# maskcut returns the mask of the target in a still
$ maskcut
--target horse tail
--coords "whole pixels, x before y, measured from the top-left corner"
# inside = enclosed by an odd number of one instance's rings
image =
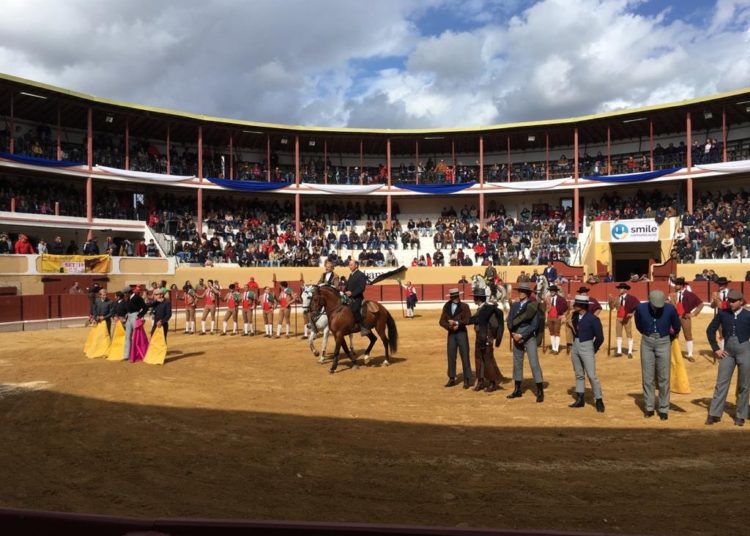
[[[386,317],[387,329],[387,333],[389,344],[390,351],[394,353],[397,351],[398,343],[398,332],[397,327],[395,321],[390,312],[386,310],[387,318]]]

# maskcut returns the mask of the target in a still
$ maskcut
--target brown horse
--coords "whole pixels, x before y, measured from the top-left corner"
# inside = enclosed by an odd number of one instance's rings
[[[335,339],[335,347],[333,355],[333,362],[329,372],[334,373],[338,365],[339,354],[342,347],[351,360],[353,368],[357,368],[357,359],[346,343],[345,336],[355,332],[355,321],[353,313],[349,307],[342,304],[339,292],[332,287],[325,285],[314,287],[310,305],[311,315],[315,311],[325,310],[329,320],[329,328]],[[392,316],[383,306],[376,302],[368,301],[369,305],[374,305],[375,312],[368,309],[363,313],[363,321],[365,326],[373,329],[377,332],[385,347],[385,365],[390,365],[390,352],[397,351],[398,334],[396,325]],[[369,354],[378,338],[371,333],[367,336],[370,342],[365,352],[365,365],[369,362],[370,358]]]

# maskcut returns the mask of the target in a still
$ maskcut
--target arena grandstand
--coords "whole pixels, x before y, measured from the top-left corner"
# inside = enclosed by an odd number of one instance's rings
[[[552,261],[567,266],[571,278],[593,281],[654,280],[652,266],[675,261],[673,272],[693,278],[704,262],[736,282],[745,278],[743,261],[748,255],[747,194],[742,187],[750,171],[750,91],[745,89],[678,103],[554,121],[540,121],[479,128],[396,130],[309,128],[206,117],[106,100],[4,75],[0,87],[4,126],[0,134],[0,250],[5,293],[27,296],[68,289],[72,275],[57,269],[55,285],[48,285],[38,255],[107,255],[111,260],[107,275],[114,286],[153,277],[179,283],[190,270],[211,265],[229,280],[241,280],[241,269],[270,270],[278,279],[312,280],[326,258],[341,266],[351,257],[372,268],[408,266],[410,279],[420,284],[449,283],[492,262],[510,283]],[[619,222],[652,221],[659,230],[647,238],[615,237],[611,231]]]

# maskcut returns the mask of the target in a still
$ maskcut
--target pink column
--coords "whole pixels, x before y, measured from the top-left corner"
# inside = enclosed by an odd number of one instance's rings
[[[91,223],[93,220],[93,180],[91,175],[93,168],[93,112],[90,106],[87,111],[87,163],[89,174],[86,183],[86,212],[87,222]]]
[[[54,212],[55,216],[59,216],[60,214],[60,208],[59,201],[56,201],[54,205]]]
[[[690,116],[690,112],[687,112],[687,116],[685,119],[685,127],[687,139],[687,165],[688,171],[687,196],[688,200],[687,204],[688,212],[692,214],[693,212],[693,177],[690,176],[691,170],[693,166],[693,124]]]
[[[166,143],[166,163],[167,167],[166,171],[167,175],[171,175],[171,128],[170,124],[167,124]]]
[[[10,99],[10,133],[8,145],[8,151],[10,154],[14,154],[15,143],[14,140],[15,136],[14,105],[14,97],[13,92],[11,92]]]
[[[364,158],[363,145],[363,141],[361,138],[360,143],[360,165],[359,169],[360,173],[360,185],[362,185],[364,180],[362,173],[364,172]]]
[[[16,198],[14,197],[12,197],[10,201],[10,212],[14,213],[15,211],[16,213]]]
[[[546,166],[545,164],[546,172],[546,180],[550,180],[550,153],[549,140],[549,136],[548,132],[545,133],[546,141]]]
[[[198,146],[197,150],[198,156],[198,170],[199,187],[197,193],[197,219],[196,228],[199,235],[202,234],[203,216],[203,191],[202,187],[203,179],[203,149],[202,126],[198,126]]]
[[[267,181],[271,183],[271,149],[270,134],[267,134],[266,154],[267,170]]]
[[[723,150],[722,161],[726,163],[728,159],[727,154],[727,134],[726,115],[726,111],[724,107],[722,110],[722,132]]]
[[[507,182],[511,182],[512,175],[511,170],[512,166],[511,157],[511,145],[510,138],[508,135],[507,140]]]
[[[229,140],[229,177],[224,177],[227,178],[234,179],[233,160],[233,137],[230,133]]]
[[[300,155],[299,138],[298,134],[295,138],[295,184],[297,189],[299,188],[300,180],[300,170],[299,159]],[[300,217],[301,213],[300,204],[301,203],[299,189],[295,195],[295,232],[297,236],[300,236],[301,226]]]
[[[130,150],[129,137],[129,118],[126,117],[125,126],[125,165],[125,170],[130,170],[129,163],[129,156]]]
[[[388,190],[387,199],[387,211],[386,228],[391,230],[392,218],[392,201],[391,188],[392,184],[391,165],[391,141],[389,137],[387,140],[387,152],[386,156],[387,176],[387,186]]]
[[[649,132],[650,154],[650,171],[654,172],[654,143],[653,124],[653,120],[649,119]]]
[[[578,129],[577,126],[574,130],[574,178],[576,185],[574,188],[574,211],[573,220],[575,236],[578,236],[579,232],[580,213],[579,202],[579,189],[578,185],[579,177],[579,138]]]
[[[452,139],[451,142],[452,164],[453,168],[452,181],[455,185],[457,173],[456,164],[456,162],[455,139]]]
[[[607,128],[607,175],[612,175],[611,160],[611,130],[609,126]]]
[[[58,99],[57,106],[57,116],[56,139],[56,160],[62,160],[61,139],[61,105]]]
[[[327,140],[324,140],[324,184],[328,184],[328,168],[327,163],[328,157]]]
[[[419,141],[415,139],[415,180],[416,184],[419,184]]]
[[[479,141],[479,173],[480,185],[479,202],[480,224],[479,228],[481,232],[482,228],[483,230],[485,213],[484,208],[484,155],[483,153],[484,149],[483,136],[480,136]]]

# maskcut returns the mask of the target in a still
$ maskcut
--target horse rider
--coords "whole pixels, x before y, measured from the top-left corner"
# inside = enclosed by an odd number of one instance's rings
[[[490,257],[488,257],[489,263],[485,270],[484,274],[484,278],[490,290],[489,294],[489,298],[495,299],[497,290],[497,285],[496,283],[498,275],[496,268],[494,266]]]
[[[367,278],[365,274],[359,270],[359,262],[353,259],[349,261],[348,266],[350,270],[350,275],[346,282],[344,294],[350,299],[349,305],[353,313],[356,325],[360,327],[362,337],[370,334],[370,330],[365,327],[361,311],[364,298],[364,292],[367,285]]]
[[[325,271],[320,277],[318,281],[318,285],[329,285],[334,287],[338,287],[339,280],[339,276],[335,274],[333,262],[326,260],[324,264]]]

